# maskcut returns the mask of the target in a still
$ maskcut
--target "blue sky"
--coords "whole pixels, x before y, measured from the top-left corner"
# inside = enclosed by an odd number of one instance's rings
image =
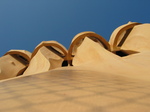
[[[11,49],[15,49],[26,50],[32,52],[37,45],[42,41],[55,40],[62,44],[67,48],[68,48],[73,37],[78,33],[85,31],[93,31],[102,36],[107,40],[109,40],[109,38],[114,29],[123,24],[127,23],[128,21],[144,23],[150,23],[150,0],[0,0],[0,56],[1,56]]]

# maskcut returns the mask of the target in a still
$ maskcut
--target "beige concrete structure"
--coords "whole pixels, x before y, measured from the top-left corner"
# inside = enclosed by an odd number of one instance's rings
[[[149,112],[150,108],[150,82],[144,80],[133,78],[127,76],[123,76],[119,74],[110,74],[105,72],[100,72],[93,70],[84,69],[80,67],[67,67],[53,70],[47,72],[34,75],[27,76],[23,76],[10,80],[0,82],[0,111],[5,112],[46,112],[50,111],[55,112],[121,112]]]
[[[101,36],[93,32],[92,32],[86,31],[88,32],[83,32],[78,34],[73,38],[72,42],[68,51],[68,60],[70,64],[72,64],[72,60],[75,55],[77,52],[77,48],[81,45],[85,38],[88,38],[97,43],[101,46],[110,51],[110,47],[107,41]],[[86,52],[87,56],[89,55],[89,51]],[[90,46],[87,44],[88,45],[84,48],[86,49],[86,47]],[[85,51],[87,50],[82,50]]]
[[[149,73],[150,65],[150,49],[148,45],[150,40],[149,36],[149,32],[150,24],[142,24],[130,22],[118,28],[112,33],[109,43],[101,36],[93,32],[83,32],[78,34],[74,37],[68,50],[68,51],[60,44],[53,41],[49,41],[43,42],[37,46],[32,54],[32,58],[30,62],[29,66],[24,73],[25,74],[15,78],[0,81],[0,111],[5,112],[46,112],[50,111],[55,112],[121,112],[150,112],[150,71]],[[70,66],[62,67],[63,60],[67,60]]]
[[[67,60],[67,49],[62,45],[55,41],[44,41],[40,43],[35,49],[32,54],[30,63],[28,68],[27,69],[24,73],[24,75],[28,75],[33,74],[45,72],[52,69],[56,68],[61,67],[64,61]]]
[[[23,50],[11,50],[7,52],[4,56],[0,58],[0,79],[5,79],[18,76],[23,74],[23,73],[28,66],[31,56],[31,53],[27,51]]]
[[[122,47],[122,46],[126,40],[133,28],[135,29],[135,26],[140,25],[140,23],[133,22],[129,22],[126,24],[121,26],[116,29],[115,29],[110,38],[110,41],[109,41],[112,51],[116,51],[121,49]],[[128,48],[127,50],[129,50]]]
[[[150,24],[143,24],[134,22],[130,22],[126,24],[119,27],[115,30],[114,31],[111,36],[109,41],[112,51],[117,51],[121,50],[127,53],[128,54],[130,54],[139,52],[148,51],[150,50],[149,44],[150,38],[149,40],[150,31],[149,33]]]

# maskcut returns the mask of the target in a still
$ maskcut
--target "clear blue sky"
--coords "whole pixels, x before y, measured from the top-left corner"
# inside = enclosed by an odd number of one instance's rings
[[[114,29],[123,24],[127,23],[128,21],[144,23],[150,23],[150,0],[0,0],[0,56],[1,56],[11,49],[18,49],[27,50],[32,52],[37,45],[42,41],[55,40],[62,44],[67,48],[68,48],[73,37],[78,33],[85,31],[93,31],[101,35],[107,40],[109,40],[109,38]]]

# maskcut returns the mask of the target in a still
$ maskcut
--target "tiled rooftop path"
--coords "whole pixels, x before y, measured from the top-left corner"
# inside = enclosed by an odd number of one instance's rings
[[[150,112],[150,83],[142,80],[138,80],[111,74],[100,73],[92,71],[72,70],[53,70],[46,73],[28,76],[6,81],[0,81],[0,112]]]

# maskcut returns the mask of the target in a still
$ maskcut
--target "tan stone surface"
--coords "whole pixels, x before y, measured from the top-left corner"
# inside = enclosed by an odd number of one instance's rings
[[[110,38],[109,43],[111,47],[112,51],[120,50],[121,47],[124,42],[134,27],[134,26],[139,25],[140,25],[140,23],[134,22],[128,22],[128,23],[121,26],[120,26],[114,30]]]
[[[30,61],[31,59],[31,54],[32,56],[31,52],[24,50],[11,50],[9,51],[4,55],[11,54],[9,55],[14,54],[18,54],[23,57],[27,60]]]
[[[8,51],[5,55],[0,58],[0,79],[5,79],[18,76],[21,75],[22,75],[22,74],[27,67],[29,63],[31,57],[31,53],[27,51],[23,50],[12,50]]]
[[[148,80],[149,82],[150,76],[150,71],[149,73],[150,64],[149,66],[150,61],[149,54],[150,56],[150,51],[145,52],[137,53],[123,57],[121,57],[107,50],[98,43],[88,38],[85,38],[81,45],[76,48],[76,53],[73,58],[72,63],[73,66],[75,67],[75,66],[83,68],[85,68],[85,70],[93,70],[106,73],[116,74],[124,76],[126,76],[134,78]],[[144,56],[144,60],[143,58]]]
[[[125,50],[132,50],[140,52],[147,51],[149,51],[150,49],[149,42],[150,44],[150,39],[149,37],[150,33],[149,28],[150,30],[150,24],[142,24],[140,25],[136,25],[133,29],[124,43],[121,48]]]
[[[62,45],[55,41],[44,41],[40,43],[35,49],[32,54],[32,58],[30,62],[29,66],[26,71],[25,71],[23,75],[27,75],[39,73],[45,72],[52,69],[59,67],[61,67],[63,62],[63,61],[67,59],[67,49]]]
[[[76,35],[72,40],[70,47],[68,51],[68,60],[71,65],[72,62],[71,61],[76,53],[77,51],[76,52],[77,49],[81,44],[83,42],[85,38],[89,38],[97,43],[100,43],[98,44],[104,47],[104,48],[110,51],[110,46],[108,42],[101,36],[93,32],[87,31],[86,32],[82,32]],[[86,54],[89,53],[88,51]]]
[[[95,70],[82,70],[81,67],[68,67],[66,68],[61,68],[57,70],[52,70],[48,72],[35,75],[25,76],[11,80],[5,81],[0,82],[0,111],[5,112],[45,112],[49,111],[58,112],[99,112],[121,112],[119,111],[128,112],[148,112],[150,108],[150,102],[149,104],[150,96],[150,83],[144,80],[140,80],[126,76],[125,77],[117,74],[112,74],[94,71]]]

